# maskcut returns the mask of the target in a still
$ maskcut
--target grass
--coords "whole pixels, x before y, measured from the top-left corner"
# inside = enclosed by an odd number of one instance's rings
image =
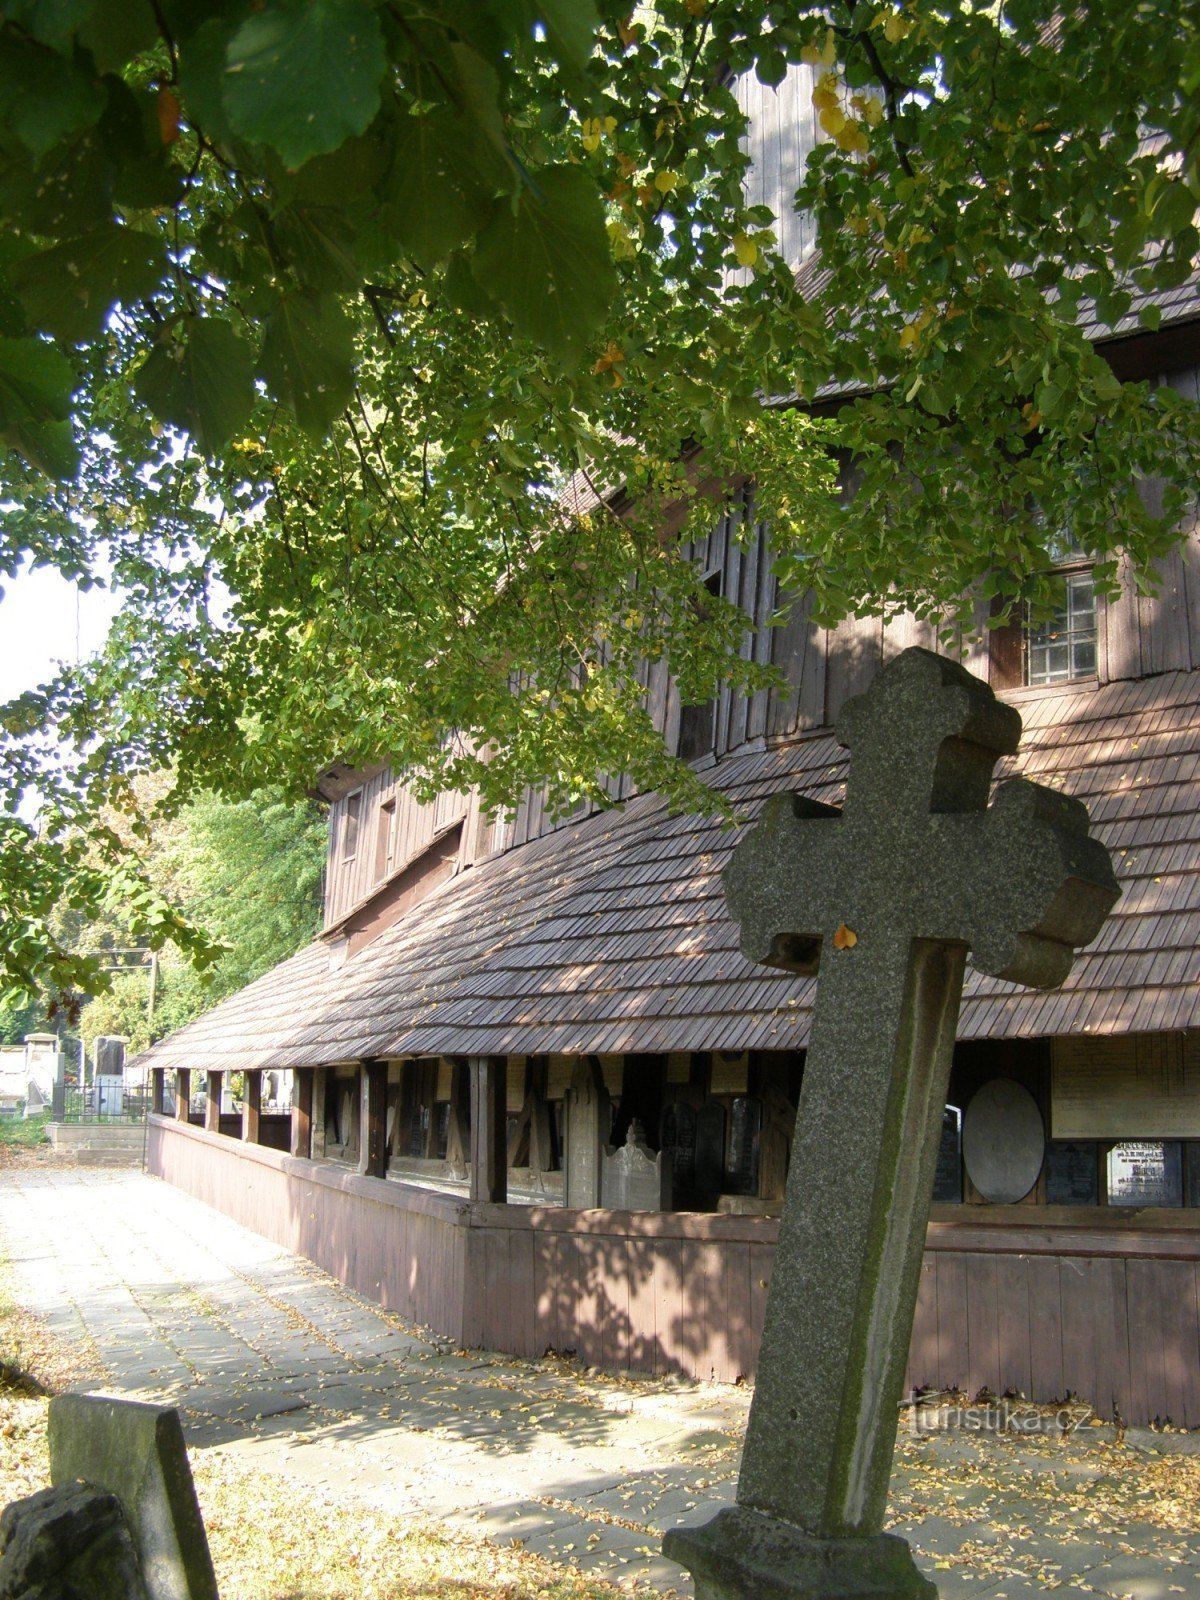
[[[0,1118],[0,1153],[6,1149],[17,1150],[31,1149],[48,1142],[45,1131],[48,1115],[44,1113],[38,1116],[27,1119],[21,1118]]]

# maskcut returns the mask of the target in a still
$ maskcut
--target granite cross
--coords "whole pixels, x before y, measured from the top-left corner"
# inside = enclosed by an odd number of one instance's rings
[[[913,1596],[934,1594],[903,1541],[881,1530],[966,959],[986,974],[1042,988],[1059,985],[1119,894],[1106,850],[1091,837],[1083,804],[1024,779],[1007,780],[987,804],[994,765],[1018,747],[1020,716],[956,662],[913,648],[896,657],[840,715],[836,736],[851,753],[846,798],[841,810],[794,795],[776,795],[738,846],[725,873],[726,896],[748,958],[820,976],[789,1175],[736,1504],[702,1528],[672,1531],[665,1547],[696,1575],[698,1600],[800,1595]]]

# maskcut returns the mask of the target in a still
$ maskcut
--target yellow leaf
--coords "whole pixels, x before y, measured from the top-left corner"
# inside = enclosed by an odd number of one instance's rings
[[[673,191],[681,181],[678,173],[670,169],[663,169],[655,174],[653,182],[656,189],[663,194],[667,194]]]
[[[759,254],[759,248],[756,242],[745,232],[740,231],[734,234],[733,243],[735,253],[739,266],[746,268],[751,268],[756,264]]]
[[[836,137],[846,125],[847,119],[839,106],[828,107],[821,112],[818,120],[822,129],[828,133]]]
[[[884,35],[888,42],[894,44],[904,39],[911,30],[911,24],[904,16],[897,12],[890,12],[884,23]]]
[[[843,922],[839,926],[835,932],[833,938],[834,947],[839,950],[847,950],[855,947],[858,941],[858,935]]]

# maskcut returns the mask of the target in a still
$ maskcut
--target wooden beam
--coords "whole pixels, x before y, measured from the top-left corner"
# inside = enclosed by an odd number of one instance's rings
[[[175,1114],[177,1119],[184,1122],[189,1121],[191,1084],[191,1069],[179,1068],[176,1074],[176,1107]]]
[[[379,1060],[363,1061],[360,1072],[361,1109],[359,1147],[359,1172],[363,1175],[382,1178],[386,1175],[387,1163],[386,1125],[387,1063]]]
[[[290,1154],[307,1159],[311,1156],[312,1119],[314,1079],[314,1069],[298,1069],[293,1072],[291,1118]]]
[[[244,1075],[241,1136],[243,1142],[258,1143],[260,1130],[262,1083],[262,1071],[247,1071]]]
[[[156,1114],[163,1114],[165,1102],[165,1068],[153,1068],[151,1075],[151,1111]]]
[[[220,1111],[223,1077],[223,1071],[208,1071],[207,1076],[207,1094],[204,1126],[207,1131],[220,1132]]]
[[[507,1202],[506,1115],[507,1091],[507,1058],[503,1056],[469,1057],[471,1100],[471,1152],[470,1197],[472,1201],[502,1203]]]
[[[329,1070],[322,1067],[314,1070],[311,1121],[311,1141],[310,1152],[312,1159],[324,1159],[326,1152],[325,1138],[326,1116],[326,1098]]]

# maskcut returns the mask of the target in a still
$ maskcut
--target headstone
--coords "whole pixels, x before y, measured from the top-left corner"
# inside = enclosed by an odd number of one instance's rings
[[[710,1210],[715,1208],[724,1181],[725,1159],[726,1115],[724,1107],[717,1101],[708,1101],[698,1109],[696,1117],[696,1137],[692,1203],[696,1209]]]
[[[1107,1185],[1108,1203],[1115,1206],[1140,1207],[1178,1207],[1183,1203],[1182,1152],[1179,1141],[1141,1141],[1124,1142],[1113,1146],[1108,1155]]]
[[[881,1533],[966,960],[989,975],[1048,988],[1064,981],[1078,946],[1093,938],[1119,891],[1104,847],[1089,838],[1083,805],[1024,780],[1008,780],[988,805],[993,765],[1018,747],[1021,718],[958,664],[917,648],[899,654],[840,715],[837,737],[852,752],[844,809],[777,795],[735,850],[724,879],[746,957],[819,978],[792,1158],[735,1506],[700,1528],[671,1530],[663,1548],[693,1572],[697,1600],[793,1600],[852,1595],[879,1600],[934,1595],[902,1538]]]
[[[948,1105],[944,1108],[941,1134],[936,1161],[932,1198],[935,1203],[961,1203],[963,1198],[961,1114],[957,1107]]]
[[[1186,1183],[1185,1204],[1189,1207],[1200,1207],[1200,1141],[1190,1141],[1185,1147],[1186,1157],[1185,1161]]]
[[[660,1144],[662,1151],[671,1155],[673,1176],[671,1206],[676,1209],[686,1209],[690,1204],[695,1185],[696,1136],[696,1108],[689,1104],[681,1101],[668,1106],[663,1114]]]
[[[121,1077],[124,1071],[126,1049],[124,1039],[116,1036],[97,1036],[93,1046],[93,1064],[95,1077]]]
[[[727,1162],[723,1182],[723,1192],[730,1195],[755,1196],[758,1191],[759,1138],[762,1120],[762,1103],[756,1096],[737,1096],[731,1104]]]
[[[628,1129],[625,1144],[616,1150],[604,1150],[601,1160],[601,1204],[606,1208],[629,1211],[669,1209],[671,1194],[671,1159],[668,1153],[655,1154],[647,1145],[643,1125],[635,1118]]]
[[[1045,1133],[1041,1114],[1031,1093],[1012,1079],[998,1078],[984,1083],[971,1099],[964,1116],[962,1134],[964,1163],[972,1183],[985,1200],[998,1204],[1016,1203],[1025,1197],[1033,1187],[1042,1169],[1045,1147]]]
[[[1097,1148],[1095,1142],[1087,1140],[1065,1141],[1052,1141],[1047,1144],[1045,1162],[1046,1184],[1046,1202],[1051,1205],[1096,1205],[1099,1199],[1098,1167]]]
[[[601,1204],[601,1162],[611,1129],[611,1103],[600,1063],[593,1055],[577,1060],[564,1101],[564,1205],[568,1208],[594,1208]]]
[[[0,1600],[147,1600],[140,1559],[117,1495],[75,1481],[46,1489],[7,1506],[0,1516]]]
[[[122,1115],[124,1106],[125,1081],[122,1076],[106,1076],[95,1079],[97,1115],[101,1117],[118,1117]]]
[[[50,1400],[48,1428],[52,1484],[58,1485],[80,1480],[92,1487],[109,1491],[119,1499],[139,1554],[148,1600],[217,1600],[216,1581],[177,1409],[95,1395],[64,1394]]]

